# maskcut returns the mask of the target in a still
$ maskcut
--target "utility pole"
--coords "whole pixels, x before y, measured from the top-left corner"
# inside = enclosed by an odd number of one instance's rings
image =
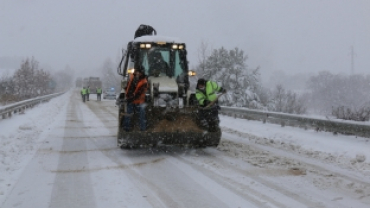
[[[351,72],[353,76],[354,72],[354,57],[355,55],[354,50],[352,45],[351,47]]]

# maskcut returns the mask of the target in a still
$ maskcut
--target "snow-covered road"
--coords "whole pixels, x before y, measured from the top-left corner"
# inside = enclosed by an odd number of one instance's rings
[[[220,116],[223,133],[221,144],[217,148],[189,149],[177,147],[161,147],[150,149],[122,150],[116,147],[117,111],[113,101],[105,100],[98,102],[93,95],[89,102],[83,104],[77,91],[71,91],[63,95],[13,118],[0,121],[1,135],[0,166],[0,204],[2,208],[15,207],[187,207],[295,207],[330,207],[334,208],[349,207],[370,207],[370,143],[368,139],[293,128]]]

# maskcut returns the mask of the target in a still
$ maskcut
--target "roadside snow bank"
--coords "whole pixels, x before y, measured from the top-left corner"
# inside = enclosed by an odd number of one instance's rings
[[[14,184],[30,159],[32,158],[42,141],[42,134],[52,130],[52,126],[55,121],[64,118],[57,118],[65,116],[68,98],[72,92],[70,91],[62,95],[52,99],[49,102],[40,104],[31,109],[26,110],[24,114],[15,114],[10,118],[0,120],[0,146],[1,144],[0,155],[0,205],[4,198]]]
[[[368,138],[340,135],[336,135],[326,132],[317,132],[313,130],[307,130],[291,127],[281,127],[280,125],[272,124],[264,124],[261,122],[235,118],[225,116],[221,116],[221,126],[226,128],[222,130],[237,131],[243,137],[248,139],[258,144],[269,146],[313,158],[323,161],[336,164],[343,168],[359,171],[367,175],[370,175],[370,143]]]

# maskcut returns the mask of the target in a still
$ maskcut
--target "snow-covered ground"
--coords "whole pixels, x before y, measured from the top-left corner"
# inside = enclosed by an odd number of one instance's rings
[[[39,105],[21,115],[15,115],[11,118],[0,120],[0,207],[235,207],[370,207],[370,139],[289,127],[221,116],[223,135],[221,143],[217,148],[193,149],[178,148],[123,150],[116,147],[115,138],[117,109],[112,100],[95,101],[95,96],[88,102],[82,103],[77,92],[71,91],[47,102]]]
[[[257,143],[266,143],[275,147],[285,149],[290,149],[301,154],[313,155],[318,154],[317,157],[322,160],[328,157],[334,157],[344,163],[344,159],[351,164],[356,164],[364,162],[370,163],[370,153],[369,149],[370,145],[370,139],[361,137],[339,135],[328,132],[319,132],[312,130],[306,130],[287,126],[283,127],[279,125],[267,124],[263,124],[262,122],[248,121],[240,119],[236,119],[224,116],[226,117],[222,117],[222,121],[221,125],[225,127],[224,130],[228,129],[230,131],[236,130],[250,139],[254,137]],[[370,169],[366,170],[370,173]]]
[[[0,120],[0,140],[1,144],[0,155],[0,164],[1,162],[0,171],[0,197],[4,198],[5,195],[17,181],[19,175],[33,156],[44,139],[42,136],[46,133],[51,131],[54,126],[65,119],[66,115],[65,114],[67,102],[71,92],[65,94],[51,100],[49,102],[40,104],[31,109],[27,109],[24,114],[13,114],[10,119],[4,119]]]

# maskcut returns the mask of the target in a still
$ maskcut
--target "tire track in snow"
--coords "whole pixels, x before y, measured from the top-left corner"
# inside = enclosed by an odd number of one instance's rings
[[[121,170],[122,174],[126,175],[136,186],[139,191],[145,195],[146,200],[154,207],[180,207],[178,203],[171,198],[166,192],[146,178],[144,177],[134,168],[135,164],[139,164],[141,163],[126,161],[122,161],[122,150],[119,148],[117,146],[115,151],[101,151],[102,154],[115,163],[117,167],[131,167]],[[112,120],[111,117],[117,116],[110,112],[111,108],[101,108],[100,103],[92,103],[94,102],[88,104],[88,106],[91,110],[100,120],[105,126],[108,120]],[[97,115],[103,115],[101,114],[108,115],[112,115],[108,117],[102,117]],[[95,144],[98,148],[100,144],[98,144],[94,141],[91,142]],[[109,144],[116,146],[116,141],[114,144]],[[157,158],[158,160],[162,160],[161,158]],[[117,112],[118,115],[118,109]],[[145,163],[148,164],[148,162]]]
[[[237,182],[224,177],[219,175],[214,172],[213,173],[209,173],[207,176],[217,183],[223,186],[223,187],[227,187],[230,191],[239,196],[241,196],[245,198],[257,205],[259,205],[256,207],[269,207],[259,200],[252,197],[244,193],[239,191],[239,189],[246,190],[247,190],[253,193],[257,196],[261,197],[265,200],[274,205],[278,207],[286,207],[285,205],[281,203],[274,200],[266,195],[254,190],[243,184],[237,183]],[[107,108],[101,108],[97,107],[95,103],[90,104],[89,102],[89,105],[88,105],[93,112],[98,116],[99,115],[106,115],[106,113],[102,113],[102,111],[107,111],[111,109]],[[117,161],[115,156],[107,156],[112,160],[119,166],[124,165],[119,161]],[[300,203],[305,204],[310,204],[315,207],[320,207],[317,203],[313,203],[310,201],[305,201]],[[191,166],[201,172],[198,173],[202,175],[202,172],[207,170],[201,169],[197,166],[194,167],[195,164],[190,163],[190,167]],[[101,123],[105,124],[108,118],[102,117],[99,116],[99,119],[103,122]],[[227,183],[223,182],[226,178],[229,182]],[[189,165],[189,163],[185,160],[181,160],[184,162]],[[232,187],[237,185],[238,189],[238,190]],[[133,176],[135,176],[139,173],[133,173]],[[178,159],[175,155],[171,155],[174,157]],[[110,154],[111,153],[107,152],[106,155]],[[290,193],[291,196],[295,194],[291,193]],[[147,180],[146,183],[150,184]],[[275,189],[279,189],[276,186]],[[156,188],[155,186],[151,189]],[[272,186],[272,184],[269,185]],[[128,158],[130,157],[129,155]],[[300,196],[295,196],[298,197]]]
[[[206,168],[203,164],[197,164],[197,160],[190,160],[182,158],[177,158],[184,162],[188,164],[192,167],[205,174],[216,182],[221,184],[226,187],[235,192],[246,197],[253,199],[253,196],[260,200],[262,199],[273,205],[277,207],[289,207],[294,202],[290,202],[288,206],[284,204],[263,193],[262,192],[252,188],[248,185],[219,173],[219,171],[214,170]],[[236,168],[223,161],[220,157],[215,157],[214,155],[204,152],[204,156],[216,158],[218,160],[213,160],[213,162],[227,170],[232,170],[242,175],[242,176],[250,178],[251,181],[255,181],[264,186],[277,192],[282,195],[285,195],[286,197],[298,202],[297,207],[303,207],[304,205],[308,205],[312,207],[324,207],[318,202],[316,202],[305,199],[294,193],[287,190],[284,190],[280,187],[276,185],[258,177],[248,171]],[[243,191],[246,190],[250,195],[247,194]],[[264,202],[260,201],[260,205]]]
[[[313,169],[320,170],[332,173],[334,173],[339,176],[354,181],[358,183],[364,183],[370,187],[370,178],[366,177],[363,175],[358,173],[354,174],[355,169],[349,171],[340,167],[334,166],[332,163],[320,158],[312,157],[309,155],[293,150],[283,149],[287,147],[277,144],[274,145],[269,142],[265,142],[259,143],[262,141],[266,140],[266,138],[261,137],[251,134],[241,132],[231,129],[223,127],[223,131],[230,134],[238,137],[247,138],[246,144],[252,145],[260,149],[265,151],[269,151],[277,153],[282,156],[289,158],[294,158],[298,161],[303,162],[307,165],[312,167]],[[338,173],[340,172],[344,172],[347,174]]]
[[[285,195],[285,197],[293,199],[300,204],[297,206],[302,206],[306,207],[306,203],[307,204],[312,207],[330,207],[327,203],[329,202],[328,201],[324,199],[323,201],[318,199],[310,199],[302,196],[302,197],[297,195],[294,191],[290,191],[285,187],[281,187],[278,185],[268,180],[263,179],[264,184],[262,185],[277,192],[281,191],[280,190],[280,188],[284,188],[284,190],[281,194]],[[210,178],[210,180],[215,180],[216,183],[222,183],[235,184],[229,186],[234,186],[239,188],[235,191],[239,191],[244,188],[245,189],[250,189],[247,185],[243,184],[241,184],[237,181],[228,179],[229,181],[226,180],[222,175],[214,176],[219,178],[218,179]],[[280,169],[276,170],[276,169],[269,172],[268,175],[265,171],[265,175],[269,176],[273,176],[273,174],[284,175],[284,174],[291,175],[297,174],[298,175],[302,174],[300,169],[296,169]],[[255,196],[261,196],[261,199],[257,198],[259,200],[263,199],[264,200],[268,201],[272,206],[281,207],[285,207],[284,203],[274,200],[270,201],[269,196],[264,196],[260,195],[261,193],[256,190],[255,191]],[[333,198],[332,203],[337,205],[333,206],[336,207],[345,207],[339,203],[335,203],[341,200],[341,199],[337,197],[338,198]],[[95,108],[91,108],[96,114],[97,115],[105,115],[110,114],[116,116],[116,114],[112,113],[105,113],[97,112],[96,111]],[[113,121],[109,118],[105,117],[99,117],[100,120],[105,124],[108,120]],[[225,161],[221,162],[226,158],[220,157],[222,160],[218,161],[219,159],[217,158],[218,163],[216,164],[221,165],[224,163],[229,164]],[[125,156],[129,157],[129,158],[133,156],[135,157],[138,155],[132,155],[131,153],[137,151],[135,150],[130,152]],[[172,158],[168,158],[168,152],[163,152],[163,157],[169,160]],[[256,177],[256,172],[254,171],[250,171],[252,172],[247,173],[254,177]],[[105,109],[100,111],[108,110],[111,110],[115,111],[117,109],[111,108],[100,108]],[[119,153],[123,151],[117,150],[117,157],[121,157],[123,156]],[[240,172],[240,171],[231,169],[236,173],[242,174]],[[209,170],[211,175],[218,171],[215,171]],[[203,169],[198,169],[200,170],[199,174],[202,174]],[[195,169],[194,164],[190,166]],[[135,171],[139,171],[138,175],[139,173],[140,175],[140,169]],[[144,190],[148,189],[144,186]],[[292,157],[287,157],[290,158],[295,158],[294,156]],[[109,151],[107,154],[111,154]],[[236,154],[240,154],[237,151]],[[278,158],[282,156],[278,155]],[[317,167],[313,167],[314,170]],[[175,153],[177,155],[178,153],[179,152]],[[203,165],[207,165],[205,164],[200,164]],[[186,163],[182,163],[180,164],[184,164]],[[365,195],[362,197],[366,197]],[[144,175],[141,176],[145,176],[145,173]],[[263,198],[266,197],[268,198]]]
[[[234,143],[235,138],[230,140],[223,138],[223,142],[233,143],[236,148],[230,148],[233,150],[228,153],[228,150],[223,150],[222,145],[219,149],[230,156],[238,158],[246,159],[248,163],[255,165],[249,154],[243,155],[243,149],[247,148],[256,152],[253,154],[268,153],[268,158],[277,158],[276,161],[265,161],[257,160],[257,162],[261,162],[269,167],[273,165],[277,166],[288,167],[283,161],[288,161],[287,164],[304,169],[308,172],[313,175],[314,183],[316,182],[315,186],[319,189],[323,188],[317,185],[324,185],[324,188],[330,187],[334,190],[342,189],[343,196],[351,197],[350,199],[355,202],[359,202],[360,199],[366,198],[366,193],[370,193],[370,184],[368,183],[366,178],[360,178],[357,174],[352,176],[352,172],[335,167],[331,164],[329,164],[319,161],[315,161],[318,159],[307,158],[297,154],[290,153],[273,146],[259,144],[256,140],[261,139],[261,140],[265,139],[254,135],[243,133],[233,130],[227,129],[227,132],[224,132],[223,136],[232,135],[244,138],[243,143]],[[368,205],[369,201],[365,199],[360,202]],[[339,203],[338,206],[342,206]]]
[[[282,149],[278,146],[272,146],[269,142],[260,144],[256,141],[261,140],[265,140],[264,138],[253,135],[252,134],[244,133],[226,128],[225,134],[235,135],[239,137],[248,138],[249,141],[247,141],[244,143],[254,147],[254,149],[259,149],[260,151],[271,152],[268,154],[276,156],[280,158],[288,158],[296,164],[300,163],[305,166],[305,169],[318,175],[325,176],[325,177],[330,176],[340,177],[341,178],[355,183],[360,184],[368,188],[367,192],[370,192],[370,178],[365,176],[361,173],[359,173],[353,170],[348,170],[341,167],[337,167],[335,164],[329,163],[325,160],[320,160],[320,158],[312,158],[308,155],[303,154],[292,151],[287,151],[286,149]]]
[[[274,205],[274,206],[282,208],[286,206],[259,192],[257,192],[247,186],[247,185],[239,183],[215,172],[192,162],[180,156],[173,155],[174,159],[179,161],[190,166],[187,170],[184,169],[183,171],[191,171],[190,168],[196,170],[199,175],[203,175],[218,184],[227,189],[231,192],[237,195],[246,199],[257,207],[270,207],[270,205]],[[247,191],[248,193],[244,192]]]
[[[92,185],[91,179],[89,176],[78,174],[63,174],[57,172],[55,178],[50,201],[50,207],[82,207],[91,208],[96,207],[95,198]],[[60,155],[57,170],[71,169],[75,169],[81,166],[81,162],[87,164],[88,160],[86,152],[73,156],[64,154]],[[72,100],[68,107],[68,112],[73,112],[66,117],[71,119],[69,120],[79,120],[83,121],[83,116],[81,112],[78,108],[77,100],[70,99]],[[62,151],[69,151],[71,147],[70,140],[63,140]],[[86,148],[86,140],[78,140],[79,147]],[[78,125],[81,126],[82,122],[74,122],[74,125]],[[85,135],[85,128],[78,128]],[[70,121],[67,120],[65,126],[69,125]],[[79,163],[71,163],[71,161],[79,161]],[[64,135],[68,132],[67,128]],[[75,146],[75,143],[71,144]]]
[[[156,164],[155,168],[151,169],[150,172],[135,168],[125,169],[124,173],[130,177],[134,182],[142,187],[139,189],[145,192],[156,190],[157,198],[161,199],[161,201],[165,203],[167,207],[186,207],[191,206],[191,204],[183,205],[187,202],[177,203],[171,198],[179,197],[175,195],[184,195],[185,199],[180,199],[176,201],[191,201],[191,198],[198,198],[201,194],[203,199],[200,203],[207,207],[213,207],[218,206],[227,207],[227,204],[225,204],[214,196],[207,190],[203,190],[203,192],[198,195],[194,195],[187,199],[185,196],[187,192],[175,194],[177,193],[169,190],[173,189],[177,190],[186,189],[190,189],[188,183],[197,185],[197,181],[191,182],[191,180],[185,184],[181,183],[184,179],[179,177],[178,175],[183,175],[180,170],[171,164],[170,168],[165,160],[160,164]],[[153,152],[146,150],[143,151],[139,149],[135,150],[129,150],[123,151],[119,149],[119,151],[105,152],[104,154],[119,166],[123,164],[132,164],[137,163],[137,157],[144,157],[148,156],[156,158],[159,157],[167,159],[173,158],[164,151],[158,149]],[[168,175],[166,169],[170,169],[174,172],[180,172],[180,173],[173,174],[167,179],[162,179],[159,175]],[[95,110],[95,106],[90,106],[96,115],[102,115],[101,111],[111,110],[107,108],[99,108],[99,110]],[[99,117],[102,123],[105,123],[106,119],[110,118]],[[122,159],[116,159],[119,158],[123,158],[122,153],[125,154],[126,162],[122,162]],[[158,165],[162,165],[163,162],[167,164],[162,168],[157,167]],[[151,178],[155,180],[160,180],[157,182],[145,178]],[[153,172],[157,172],[156,177],[153,177]],[[206,197],[208,200],[213,198],[212,202],[207,202]],[[168,183],[168,179],[174,181],[173,183]],[[159,183],[167,183],[164,187]],[[155,201],[153,206],[159,203]],[[148,197],[147,199],[154,198],[152,197]],[[170,198],[172,201],[168,202]]]
[[[260,202],[257,200],[247,196],[248,195],[241,194],[230,187],[229,187],[228,191],[229,190],[236,195],[240,196],[243,198],[249,199],[247,200],[258,206],[255,207],[268,207],[270,206],[266,206],[264,203]],[[111,160],[114,160],[116,164],[120,164],[122,163],[115,158],[120,157],[120,155],[115,155],[117,156],[107,156],[111,158]],[[159,154],[162,155],[160,152],[162,151],[165,152],[168,150],[164,150],[158,149],[156,150],[159,151]],[[103,124],[104,122],[105,124],[105,118],[103,118],[99,117]],[[132,175],[136,177],[137,177],[138,173],[133,173],[129,175]],[[131,152],[129,152],[127,158],[128,158],[132,157]],[[169,157],[169,155],[168,154],[164,154],[165,157]],[[98,112],[95,114],[99,115],[103,113]],[[147,181],[145,182],[152,185],[150,186],[154,186],[152,184]],[[197,174],[199,175],[203,173],[199,172]],[[154,187],[150,189],[157,188],[158,187]],[[284,206],[277,206],[280,207],[286,207]],[[105,109],[103,110],[107,110],[109,109]],[[133,152],[136,150],[132,150]],[[175,155],[171,155],[172,157]],[[224,184],[222,185],[226,185],[228,184]],[[94,112],[96,112],[95,109]],[[106,153],[109,154],[111,153]],[[170,157],[169,159],[171,159]]]

